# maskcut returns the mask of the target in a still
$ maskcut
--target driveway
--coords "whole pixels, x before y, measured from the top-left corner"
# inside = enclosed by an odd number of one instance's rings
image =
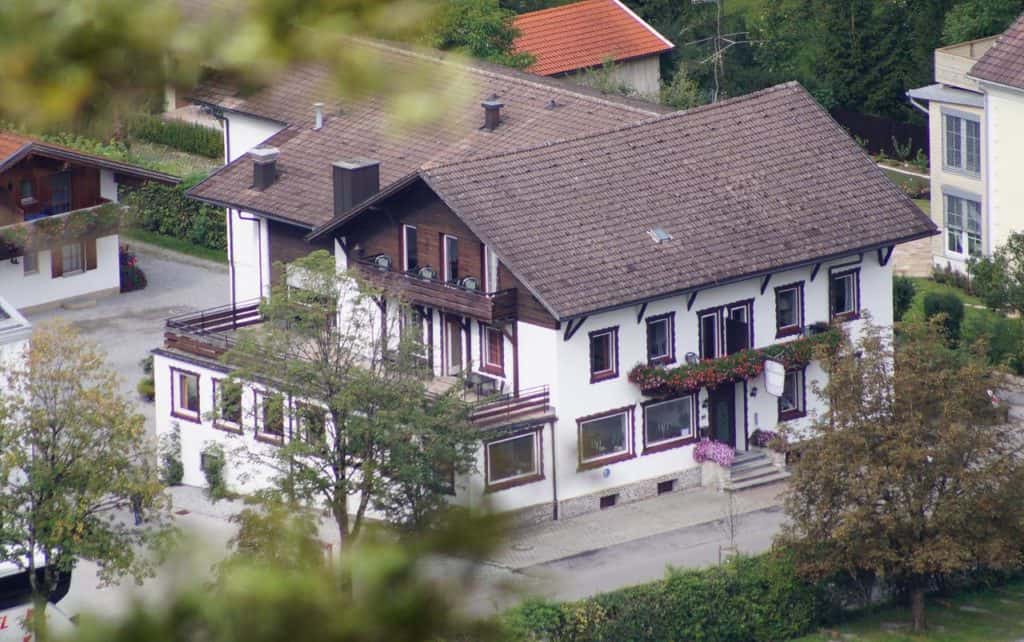
[[[144,290],[98,299],[95,306],[77,310],[57,309],[27,316],[34,325],[49,319],[62,318],[74,324],[84,336],[97,343],[107,352],[109,362],[121,376],[122,391],[128,398],[138,400],[136,385],[142,374],[139,362],[163,342],[164,320],[170,316],[229,303],[228,266],[176,254],[152,246],[130,243],[148,280],[148,286]],[[154,432],[153,405],[139,400],[139,410],[145,416],[149,434]]]

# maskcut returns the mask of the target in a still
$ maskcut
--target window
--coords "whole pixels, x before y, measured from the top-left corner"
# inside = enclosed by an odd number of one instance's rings
[[[700,323],[699,327],[700,335],[700,359],[713,359],[719,356],[718,350],[719,340],[719,314],[717,310],[710,312],[700,314]]]
[[[31,253],[27,253],[22,257],[23,267],[23,274],[28,275],[38,273],[39,270],[38,265],[38,253],[33,252]]]
[[[804,370],[788,370],[785,376],[783,391],[778,400],[778,409],[779,421],[789,420],[805,416],[805,401]]]
[[[84,270],[84,252],[82,243],[74,243],[62,246],[61,252],[63,271],[64,276],[70,273],[80,272]]]
[[[279,394],[256,393],[258,414],[257,429],[257,437],[262,436],[276,440],[282,439],[284,434],[284,397]]]
[[[698,312],[699,324],[699,342],[701,359],[714,359],[748,349],[753,345],[752,300],[748,300]]]
[[[534,480],[541,475],[540,460],[540,431],[526,433],[490,442],[486,446],[486,477],[488,486],[500,485],[504,487],[516,484],[511,482],[525,483]]]
[[[61,172],[50,176],[51,200],[51,208],[54,213],[62,213],[70,211],[71,207],[71,177],[69,172]]]
[[[198,374],[171,368],[172,382],[172,416],[195,422],[199,422],[200,416],[199,391],[199,378]]]
[[[499,290],[498,267],[498,260],[497,256],[490,248],[485,246],[484,259],[485,257],[485,273],[484,271],[485,281],[484,286],[486,291],[491,292],[495,292]]]
[[[410,347],[418,352],[423,352],[424,324],[424,316],[421,308],[414,306],[407,306],[402,308],[399,329],[401,339],[415,344]]]
[[[981,144],[980,127],[980,122],[974,119],[955,114],[944,114],[945,125],[944,129],[945,141],[944,160],[947,169],[961,170],[975,174],[980,173]]]
[[[978,201],[949,194],[945,194],[946,250],[951,253],[961,255],[965,254],[965,247],[969,256],[980,256],[982,252],[981,206]]]
[[[321,407],[299,402],[296,406],[297,436],[310,446],[326,446],[326,411]]]
[[[725,308],[725,338],[726,356],[751,348],[753,342],[751,316],[752,318],[752,301],[743,303],[731,304]]]
[[[19,190],[20,196],[22,199],[27,198],[32,198],[34,195],[34,187],[32,179],[23,179],[20,181]]]
[[[689,395],[682,397],[648,404],[644,408],[644,432],[645,450],[649,450],[653,446],[669,444],[694,437],[694,396]]]
[[[775,290],[777,337],[787,336],[802,333],[803,323],[803,282],[776,287]]]
[[[667,364],[675,361],[674,350],[674,312],[648,318],[646,327],[647,337],[647,359],[650,364]]]
[[[614,378],[618,376],[617,354],[618,350],[618,327],[594,331],[589,334],[590,344],[590,361],[591,383]]]
[[[494,327],[480,324],[481,340],[481,356],[482,370],[489,373],[501,376],[504,376],[504,335],[501,329]]]
[[[619,410],[607,415],[590,419],[579,420],[579,453],[581,465],[592,464],[599,465],[613,459],[617,461],[631,456],[629,445],[629,415],[632,411],[632,407]]]
[[[403,269],[406,271],[416,271],[419,267],[418,259],[417,236],[417,227],[406,225],[403,228]]]
[[[845,320],[857,318],[859,311],[859,269],[833,273],[830,276],[830,317],[835,320]]]
[[[217,405],[215,426],[237,429],[242,425],[242,386],[236,382],[224,379],[213,380],[213,388],[214,398]]]
[[[444,235],[443,240],[443,247],[444,281],[451,282],[457,281],[459,277],[458,260],[458,240],[455,236]]]

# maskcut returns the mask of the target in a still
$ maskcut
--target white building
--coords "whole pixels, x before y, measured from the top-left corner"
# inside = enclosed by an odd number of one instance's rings
[[[231,343],[234,329],[261,321],[253,302],[277,278],[267,260],[287,260],[321,246],[333,252],[341,268],[357,269],[415,307],[430,364],[439,381],[461,374],[503,396],[474,408],[482,442],[476,475],[455,481],[457,503],[488,502],[528,520],[566,516],[695,485],[701,477],[692,450],[703,434],[747,452],[754,431],[807,423],[823,408],[810,390],[824,375],[815,362],[781,356],[791,366],[781,397],[770,396],[758,368],[713,382],[686,382],[687,375],[740,353],[760,364],[760,355],[748,350],[797,343],[829,324],[852,328],[865,310],[880,324],[891,323],[891,257],[895,244],[933,235],[936,228],[884,176],[800,86],[789,84],[690,112],[653,118],[628,102],[614,103],[554,85],[536,85],[512,76],[501,79],[504,95],[488,96],[485,76],[471,110],[455,140],[414,133],[399,150],[378,144],[381,125],[357,108],[282,131],[193,190],[194,197],[224,205],[257,229],[245,238],[234,231],[234,302],[226,307],[168,321],[166,346],[155,351],[157,433],[180,427],[186,484],[203,484],[200,455],[206,442],[245,443],[254,448],[273,448],[257,411],[262,390],[245,391],[238,414],[214,422],[208,415],[227,367],[216,359]],[[559,132],[610,123],[609,127],[556,144]],[[286,410],[269,437],[286,440],[293,414]],[[234,483],[251,470],[235,463],[228,473]],[[670,385],[650,385],[651,373],[678,380]]]
[[[22,358],[29,344],[32,330],[31,324],[18,312],[16,308],[0,296],[0,387],[5,386],[4,374]]]
[[[1024,186],[1019,179],[1020,169],[1024,164],[1024,15],[1003,34],[942,48],[935,51],[935,85],[909,90],[909,98],[929,115],[931,162],[931,211],[933,219],[943,232],[933,247],[936,266],[965,270],[971,256],[987,256],[1006,241],[1009,235],[1024,228]]]

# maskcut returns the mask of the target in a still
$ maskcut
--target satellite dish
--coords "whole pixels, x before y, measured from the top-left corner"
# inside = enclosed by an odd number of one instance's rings
[[[784,387],[786,370],[784,364],[775,360],[767,359],[764,364],[765,390],[772,395],[778,397],[782,395]]]

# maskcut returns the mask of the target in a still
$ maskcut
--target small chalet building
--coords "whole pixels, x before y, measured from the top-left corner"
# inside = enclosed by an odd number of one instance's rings
[[[21,311],[34,311],[82,297],[95,297],[119,292],[120,279],[118,233],[119,217],[116,211],[102,208],[105,204],[118,203],[120,187],[137,185],[152,180],[167,184],[179,183],[176,177],[13,134],[0,131],[0,291],[9,303]]]
[[[218,418],[209,417],[229,368],[218,360],[241,327],[260,323],[258,300],[280,278],[266,261],[288,260],[319,247],[334,252],[339,268],[357,270],[414,310],[400,325],[421,340],[438,387],[468,381],[481,441],[476,475],[455,480],[453,502],[475,506],[484,501],[527,521],[564,517],[699,484],[692,447],[705,434],[748,452],[754,431],[807,423],[822,409],[810,388],[825,375],[804,349],[835,326],[855,328],[864,311],[880,324],[892,323],[890,258],[895,244],[933,235],[936,228],[873,164],[801,87],[792,83],[689,112],[659,115],[632,104],[475,65],[467,69],[476,93],[446,127],[389,138],[378,108],[351,106],[317,120],[281,125],[260,145],[237,159],[191,192],[196,198],[227,207],[233,231],[231,305],[168,320],[165,346],[155,351],[157,433],[180,429],[186,484],[203,484],[200,461],[205,443],[244,443],[269,449],[266,439],[288,440],[297,419],[290,399],[280,416],[258,412],[265,389],[244,390]],[[229,129],[263,111],[284,95],[279,87],[252,98],[215,98]],[[769,394],[753,349],[767,348],[789,366],[779,397]],[[227,471],[232,484],[258,485],[261,473],[234,462]],[[713,364],[727,366],[729,374],[713,379],[692,373]],[[745,485],[778,477],[765,470]],[[409,55],[386,47],[382,55]]]
[[[660,55],[673,49],[674,45],[619,0],[584,0],[579,2],[517,15],[514,24],[519,33],[515,42],[515,51],[533,54],[536,60],[528,70],[536,74],[547,76],[577,76],[589,69],[598,68],[610,61],[614,63],[614,79],[630,87],[638,94],[658,96],[661,84]]]
[[[1023,15],[1001,35],[948,46],[935,51],[935,84],[907,91],[910,100],[928,114],[933,157],[931,161],[931,214],[943,232],[933,247],[934,264],[964,271],[970,258],[990,255],[1014,232],[1024,230],[1024,183],[1019,179],[1024,165],[1024,19]]]

